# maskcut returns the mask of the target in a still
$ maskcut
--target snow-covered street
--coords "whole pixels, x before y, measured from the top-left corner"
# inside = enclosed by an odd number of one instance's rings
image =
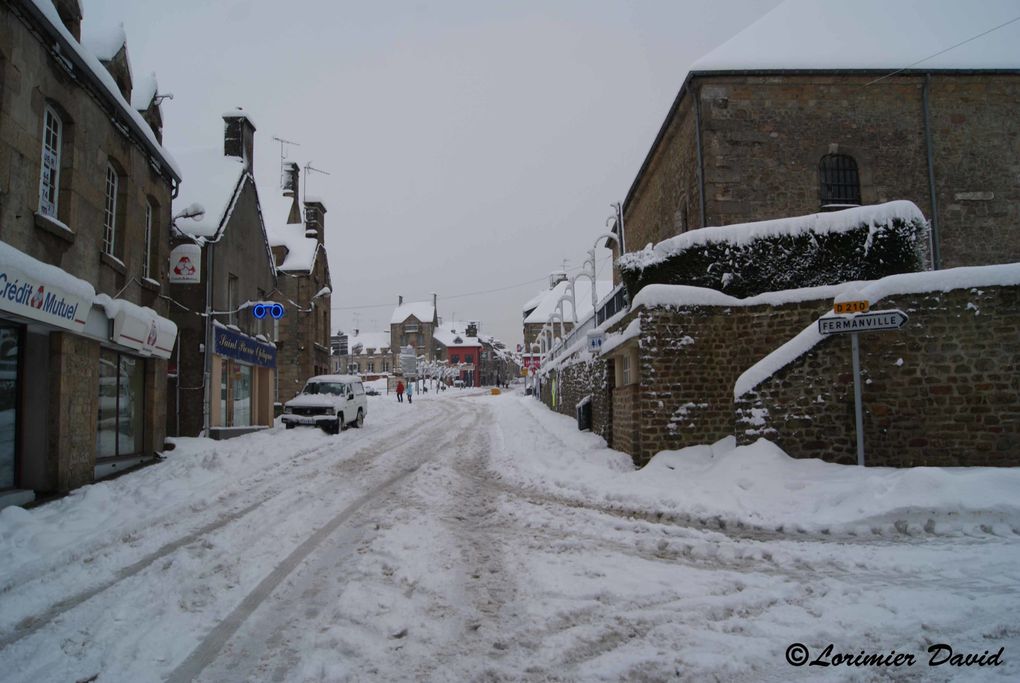
[[[223,442],[184,438],[164,462],[32,510],[8,508],[0,512],[0,670],[5,681],[663,680],[936,680],[1020,677],[1020,510],[1016,498],[1020,474],[1012,470],[868,470],[790,459],[767,444],[729,451],[726,444],[662,454],[638,472],[629,459],[519,392],[498,396],[454,390],[415,396],[413,406],[386,396],[371,397],[366,425],[331,437],[316,429],[272,430]],[[839,654],[912,654],[914,666],[790,666],[787,651],[796,642],[831,663]],[[928,648],[941,642],[962,653],[1002,652],[1000,666],[930,666]]]

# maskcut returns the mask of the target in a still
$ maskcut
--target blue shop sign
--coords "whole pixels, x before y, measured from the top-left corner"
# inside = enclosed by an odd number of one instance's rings
[[[215,353],[222,356],[243,362],[265,367],[276,368],[276,348],[269,344],[232,330],[216,326],[214,330],[215,344]]]

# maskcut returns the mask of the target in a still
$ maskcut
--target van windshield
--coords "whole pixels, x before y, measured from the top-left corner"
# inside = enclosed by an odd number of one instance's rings
[[[340,396],[346,394],[346,385],[334,382],[315,382],[309,383],[304,388],[303,393],[308,394],[327,394]]]

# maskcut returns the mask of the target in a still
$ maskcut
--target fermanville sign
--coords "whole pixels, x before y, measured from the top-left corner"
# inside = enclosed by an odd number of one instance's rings
[[[823,317],[818,320],[818,327],[819,333],[824,335],[900,329],[907,322],[908,318],[902,311],[893,309],[845,316],[831,316]]]

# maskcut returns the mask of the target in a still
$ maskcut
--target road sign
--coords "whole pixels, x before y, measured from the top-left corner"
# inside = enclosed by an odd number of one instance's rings
[[[870,307],[870,302],[865,300],[858,301],[836,302],[833,306],[833,313],[838,314],[863,313],[868,311]]]
[[[818,332],[823,335],[900,329],[909,318],[901,311],[893,309],[845,316],[827,316],[818,319]]]

